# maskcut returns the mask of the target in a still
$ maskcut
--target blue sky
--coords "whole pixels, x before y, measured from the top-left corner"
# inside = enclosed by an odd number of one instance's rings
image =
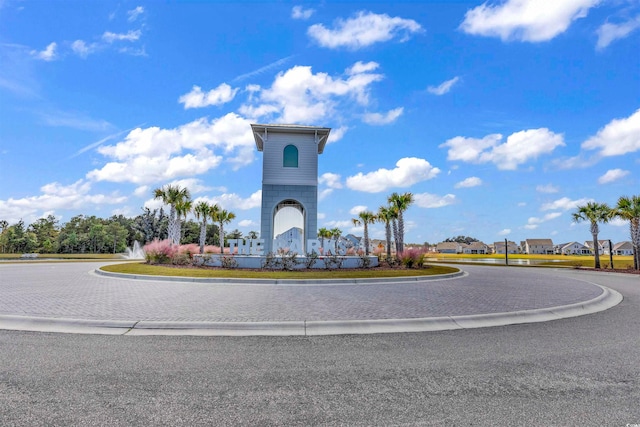
[[[424,2],[250,2],[37,1],[0,0],[0,219],[29,222],[52,213],[63,222],[78,214],[136,216],[144,206],[159,207],[151,192],[168,182],[189,187],[194,198],[215,202],[238,215],[228,229],[259,230],[262,153],[256,151],[250,123],[286,123],[332,127],[331,139],[319,159],[319,226],[360,233],[350,222],[361,209],[377,210],[392,192],[413,192],[416,202],[407,212],[406,242],[436,242],[455,235],[471,235],[487,243],[506,239],[551,238],[557,243],[591,239],[587,224],[572,224],[571,214],[577,205],[593,200],[614,205],[620,195],[640,194],[640,0],[536,0]],[[629,240],[627,224],[618,221],[601,227],[600,239]],[[373,226],[372,237],[383,238],[383,227]]]

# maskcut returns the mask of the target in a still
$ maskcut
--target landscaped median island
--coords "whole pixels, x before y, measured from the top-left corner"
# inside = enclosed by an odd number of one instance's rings
[[[437,265],[426,265],[422,268],[407,269],[403,268],[393,268],[377,267],[365,269],[313,270],[296,270],[292,271],[280,270],[265,270],[231,269],[184,266],[149,264],[144,263],[125,263],[107,265],[99,268],[104,271],[116,273],[140,275],[209,278],[271,279],[304,279],[308,280],[337,279],[385,278],[426,276],[448,274],[459,272],[459,268]]]

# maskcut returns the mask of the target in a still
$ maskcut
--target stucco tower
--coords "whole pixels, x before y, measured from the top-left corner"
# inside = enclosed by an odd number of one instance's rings
[[[274,239],[285,232],[301,235],[302,245],[299,249],[301,254],[306,252],[304,247],[308,239],[317,239],[317,196],[318,174],[318,155],[322,154],[330,132],[330,128],[292,125],[264,124],[251,124],[258,151],[263,151],[262,199],[261,222],[261,239],[264,239],[264,253],[274,252]]]

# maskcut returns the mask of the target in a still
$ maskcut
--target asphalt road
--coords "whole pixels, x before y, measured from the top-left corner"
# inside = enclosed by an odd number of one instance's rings
[[[82,335],[0,331],[0,426],[138,425],[448,425],[623,426],[640,423],[640,276],[597,275],[597,282],[623,293],[624,302],[602,313],[549,322],[478,329],[420,333],[331,336],[306,338],[252,337],[147,337]],[[591,273],[565,272],[588,280]]]

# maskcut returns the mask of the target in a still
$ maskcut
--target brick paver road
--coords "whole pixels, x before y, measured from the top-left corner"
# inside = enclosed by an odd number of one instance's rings
[[[516,268],[465,266],[468,276],[451,279],[404,283],[286,286],[174,282],[112,278],[96,275],[93,269],[105,263],[25,263],[0,263],[0,315],[10,315],[77,319],[224,322],[397,319],[436,317],[509,312],[559,306],[590,300],[603,293],[601,288],[585,281],[567,277],[556,271],[536,268]]]

